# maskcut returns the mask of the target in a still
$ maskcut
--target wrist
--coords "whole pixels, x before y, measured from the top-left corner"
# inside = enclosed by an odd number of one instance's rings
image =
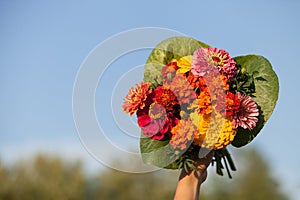
[[[184,179],[185,179],[190,182],[193,183],[201,184],[202,183],[206,180],[207,175],[207,171],[208,170],[204,169],[191,170],[187,172],[186,172],[183,168],[179,177],[179,180]]]
[[[199,195],[199,190],[201,185],[203,181],[203,179],[199,177],[195,170],[190,170],[192,171],[186,172],[183,168],[182,170],[179,179],[175,196],[174,200],[191,199],[198,199]]]

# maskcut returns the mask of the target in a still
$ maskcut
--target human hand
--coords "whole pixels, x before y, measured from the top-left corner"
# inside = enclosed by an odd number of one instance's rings
[[[200,159],[196,160],[194,164],[196,168],[196,170],[191,169],[191,170],[187,172],[183,169],[182,169],[177,186],[175,195],[174,200],[194,200],[199,199],[199,192],[201,184],[206,180],[207,176],[207,169],[212,160],[214,153],[215,152],[211,151],[204,157]]]
[[[183,169],[179,177],[179,181],[185,177],[187,176],[193,178],[197,179],[201,183],[202,183],[206,180],[207,174],[207,169],[211,162],[213,157],[214,153],[213,151],[210,151],[207,155],[202,158],[197,159],[194,163],[195,166],[197,170],[191,170],[187,172]]]

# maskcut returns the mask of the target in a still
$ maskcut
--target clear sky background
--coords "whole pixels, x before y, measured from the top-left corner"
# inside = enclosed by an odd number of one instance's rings
[[[300,30],[300,2],[296,0],[272,0],[261,1],[257,0],[245,1],[238,0],[220,1],[160,1],[156,0],[148,1],[40,1],[15,1],[1,0],[0,5],[0,141],[0,159],[10,162],[15,159],[26,157],[39,151],[59,153],[67,158],[81,157],[91,165],[96,166],[101,165],[92,159],[82,146],[77,135],[72,115],[72,91],[77,72],[82,62],[93,48],[98,44],[114,34],[134,28],[147,27],[159,27],[173,29],[218,48],[226,49],[233,56],[243,55],[252,53],[262,55],[269,59],[279,77],[280,85],[280,94],[276,109],[262,132],[248,147],[258,147],[273,167],[275,175],[281,178],[285,189],[294,199],[300,198],[299,147],[300,136],[299,119],[300,86],[299,82],[300,66],[299,62]],[[133,55],[124,60],[123,66],[132,66]],[[137,64],[142,64],[145,54],[141,54]],[[96,114],[104,116],[105,112]],[[117,137],[111,139],[118,141]]]

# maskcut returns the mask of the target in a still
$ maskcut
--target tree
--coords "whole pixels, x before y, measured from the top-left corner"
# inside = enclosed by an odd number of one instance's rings
[[[94,199],[104,200],[108,199],[125,200],[142,200],[140,199],[146,200],[169,199],[173,199],[174,194],[178,177],[178,172],[171,171],[165,170],[143,174],[131,174],[117,171],[113,170],[107,170],[103,173],[101,173],[97,179],[96,198]]]
[[[250,200],[263,200],[267,199],[278,200],[284,200],[288,198],[282,193],[280,189],[278,179],[276,179],[272,176],[271,169],[269,165],[258,152],[253,149],[243,154],[248,161],[243,172],[239,177],[237,181],[238,181],[237,189],[235,194],[237,199]]]
[[[30,200],[39,199],[48,200],[52,199],[61,200],[70,199],[74,200],[82,198],[84,194],[85,178],[81,166],[79,162],[72,163],[64,162],[58,157],[52,157],[39,155],[32,161],[22,161],[16,162],[10,170],[1,165],[0,172],[1,179],[0,199],[11,200],[17,199]]]
[[[111,199],[116,200],[147,200],[160,199],[164,200],[173,199],[174,194],[179,174],[179,171],[165,170],[160,170],[155,172],[143,174],[130,174],[110,169],[106,169],[93,176],[88,176],[83,172],[82,165],[79,161],[72,162],[68,162],[59,157],[54,157],[43,155],[38,155],[32,160],[19,161],[15,163],[10,167],[4,166],[0,161],[0,200],[19,200],[17,199],[32,200],[39,199],[48,200],[52,199],[59,200],[78,200],[82,199],[95,200],[107,200]],[[230,181],[227,177],[221,177],[215,174],[212,167],[209,171],[208,179],[201,187],[201,200],[263,200],[261,199],[284,200],[288,198],[281,191],[280,185],[277,179],[272,176],[271,168],[258,151],[254,150],[240,152],[234,157],[243,159],[238,159],[237,166],[238,170]],[[132,161],[128,161],[129,165],[136,166]]]

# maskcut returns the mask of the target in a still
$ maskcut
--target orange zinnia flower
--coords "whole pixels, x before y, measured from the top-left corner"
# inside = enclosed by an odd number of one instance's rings
[[[124,102],[122,106],[123,110],[123,112],[128,113],[129,113],[131,117],[138,109],[142,109],[145,107],[145,103],[147,99],[148,95],[153,91],[150,88],[150,84],[145,82],[141,82],[140,85],[136,84],[136,86],[131,88],[128,93],[124,99]]]

